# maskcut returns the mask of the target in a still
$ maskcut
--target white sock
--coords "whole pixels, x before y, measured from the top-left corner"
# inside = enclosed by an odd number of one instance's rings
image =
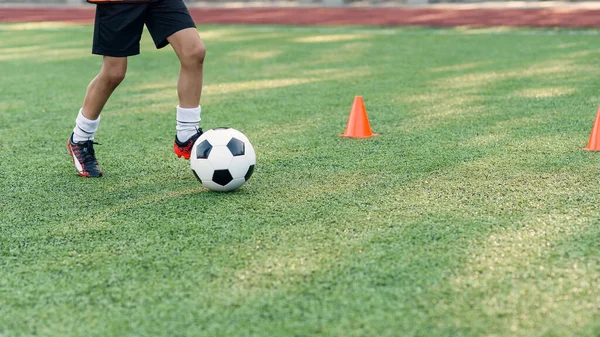
[[[98,130],[100,120],[100,116],[97,120],[91,120],[82,115],[82,109],[80,109],[79,113],[76,119],[76,125],[73,131],[74,135],[73,136],[73,142],[80,142],[94,139],[95,132]]]
[[[195,135],[199,126],[201,111],[201,107],[199,106],[196,108],[182,108],[177,105],[177,123],[176,127],[177,133],[177,138],[180,142],[184,142],[191,138],[194,134]]]

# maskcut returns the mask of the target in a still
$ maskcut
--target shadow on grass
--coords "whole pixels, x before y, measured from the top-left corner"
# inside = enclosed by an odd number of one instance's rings
[[[585,231],[598,217],[595,187],[595,157],[579,151],[578,141],[563,136],[565,132],[575,135],[581,118],[540,109],[566,103],[577,92],[576,83],[555,86],[553,75],[582,74],[590,69],[567,62],[524,62],[518,70],[481,72],[470,60],[450,70],[471,71],[461,77],[435,71],[430,83],[433,93],[407,100],[408,111],[390,110],[384,117],[373,114],[381,135],[365,141],[340,139],[332,130],[346,120],[332,112],[339,107],[329,95],[354,78],[317,75],[287,79],[223,82],[219,93],[230,107],[253,107],[247,126],[260,151],[257,170],[251,181],[237,193],[217,194],[201,189],[191,174],[182,175],[184,164],[164,159],[170,149],[154,150],[152,141],[107,157],[114,172],[101,182],[55,178],[62,173],[59,164],[32,176],[11,174],[9,220],[23,220],[3,228],[2,249],[7,273],[0,281],[7,289],[21,289],[2,298],[10,307],[31,308],[43,301],[47,320],[85,317],[97,325],[132,317],[124,326],[140,326],[153,316],[159,328],[178,326],[183,334],[203,328],[221,336],[242,333],[276,335],[480,335],[484,334],[527,335],[539,331],[596,331],[589,308],[594,309],[597,272],[595,230]],[[157,80],[142,88],[162,106],[175,94],[164,82]],[[168,119],[147,113],[144,139],[159,140]],[[285,97],[289,111],[260,111],[261,104],[241,101],[263,95],[266,102]],[[412,92],[404,87],[401,92],[373,94],[375,103]],[[122,125],[140,125],[139,117],[123,108]],[[514,85],[514,81],[548,76],[533,88]],[[108,137],[137,136],[139,129],[122,128]],[[147,100],[130,103],[142,114]],[[590,267],[587,272],[577,274],[574,262]],[[518,96],[511,104],[504,104],[503,94]],[[579,316],[558,317],[563,312],[577,312]],[[312,101],[296,94],[311,91]],[[43,181],[50,193],[37,190]],[[57,204],[36,207],[55,199]],[[14,157],[8,167],[18,167]],[[539,270],[548,263],[551,270]]]

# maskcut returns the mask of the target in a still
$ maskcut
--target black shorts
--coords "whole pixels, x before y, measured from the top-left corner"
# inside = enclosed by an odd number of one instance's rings
[[[149,31],[157,48],[162,48],[168,45],[167,37],[183,29],[196,27],[183,0],[159,0],[155,2],[139,4],[124,3],[120,4],[98,4],[96,10],[92,54],[117,57],[125,57],[140,54],[140,42],[145,24]]]

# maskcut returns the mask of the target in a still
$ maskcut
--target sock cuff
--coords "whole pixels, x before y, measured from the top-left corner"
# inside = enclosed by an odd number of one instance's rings
[[[81,108],[75,122],[76,126],[73,130],[74,135],[73,136],[73,141],[78,142],[87,140],[94,139],[94,135],[97,130],[99,126],[100,118],[95,120],[91,120],[85,117],[82,113],[82,109]]]
[[[76,119],[76,125],[88,132],[95,132],[98,128],[100,120],[100,116],[95,120],[91,120],[86,117],[82,114],[82,109],[80,109],[79,113]]]
[[[84,110],[80,109],[78,114],[77,117],[76,122],[81,122],[86,124],[90,124],[99,123],[100,117],[100,116],[95,120],[91,120],[84,116],[82,112]]]
[[[201,116],[201,107],[199,106],[195,108],[182,108],[179,106],[177,106],[177,121],[187,123],[191,123],[189,122],[195,123],[199,122],[201,119],[200,114]]]

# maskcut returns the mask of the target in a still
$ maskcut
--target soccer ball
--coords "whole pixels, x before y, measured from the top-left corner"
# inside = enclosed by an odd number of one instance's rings
[[[256,162],[256,155],[253,147],[246,136],[239,131],[232,128],[216,128],[207,131],[199,137],[193,146],[190,158],[190,165],[193,172],[202,185],[211,190],[223,192],[235,190],[241,186],[249,179],[253,172]]]

